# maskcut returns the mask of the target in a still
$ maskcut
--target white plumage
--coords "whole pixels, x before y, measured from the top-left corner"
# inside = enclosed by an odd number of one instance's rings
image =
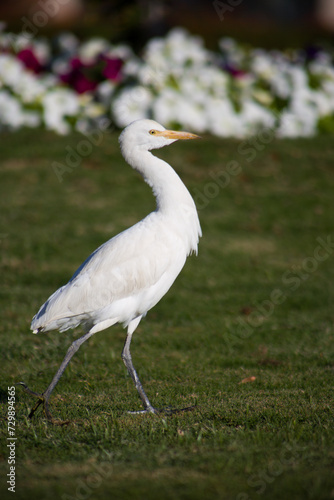
[[[46,402],[72,356],[83,342],[93,334],[118,322],[127,327],[128,335],[122,357],[135,383],[144,405],[144,411],[155,411],[143,390],[132,364],[130,352],[131,336],[141,319],[167,292],[184,266],[187,256],[192,252],[196,253],[201,230],[196,208],[192,197],[180,178],[168,163],[152,155],[150,151],[170,144],[179,139],[189,139],[198,138],[194,134],[166,130],[163,126],[152,120],[139,120],[130,124],[122,133],[119,140],[122,153],[126,161],[143,176],[145,181],[152,187],[157,203],[156,210],[135,225],[114,237],[95,250],[78,269],[68,283],[56,291],[40,309],[32,321],[31,327],[34,333],[55,330],[63,331],[81,325],[87,333],[72,344],[62,364],[50,386],[42,395],[35,394],[22,383],[28,392],[38,395],[39,400],[31,415],[43,401],[47,419],[52,420]]]

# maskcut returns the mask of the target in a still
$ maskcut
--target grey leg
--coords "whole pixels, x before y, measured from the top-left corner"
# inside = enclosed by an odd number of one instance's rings
[[[137,373],[133,365],[130,350],[130,346],[132,338],[132,333],[128,333],[126,339],[123,350],[122,355],[122,359],[134,383],[144,407],[144,410],[140,411],[130,412],[135,414],[151,412],[149,413],[156,413],[157,410],[152,406],[144,390],[140,381]]]
[[[25,383],[21,382],[19,384],[23,386],[26,392],[34,396],[38,397],[38,401],[32,409],[29,415],[29,418],[32,418],[34,414],[40,405],[43,404],[45,414],[48,420],[53,423],[69,423],[65,422],[54,420],[50,413],[48,405],[48,401],[52,392],[57,384],[62,375],[70,361],[72,357],[83,343],[94,334],[89,332],[84,335],[72,343],[67,352],[63,361],[49,386],[46,391],[41,394],[36,393],[27,387]]]

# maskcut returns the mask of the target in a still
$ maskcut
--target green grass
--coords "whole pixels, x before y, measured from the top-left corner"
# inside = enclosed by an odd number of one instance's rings
[[[95,499],[221,499],[246,500],[261,499],[326,500],[333,497],[333,348],[334,248],[320,248],[318,240],[334,242],[334,160],[333,139],[326,136],[310,140],[258,142],[240,146],[238,142],[206,138],[202,141],[176,144],[157,153],[176,168],[198,203],[203,232],[198,257],[191,257],[171,290],[138,327],[132,345],[133,360],[151,401],[156,407],[197,405],[194,411],[171,415],[128,415],[127,410],[140,409],[140,401],[120,358],[126,332],[119,325],[95,335],[76,354],[50,399],[53,416],[72,421],[63,427],[49,425],[40,411],[31,422],[26,418],[34,400],[16,386],[16,499],[80,500]],[[116,134],[111,134],[59,183],[51,164],[53,160],[64,164],[67,146],[76,149],[83,138],[77,135],[62,138],[43,132],[29,131],[1,137],[0,229],[1,285],[1,416],[7,416],[7,387],[21,380],[38,392],[45,390],[71,342],[81,331],[55,332],[33,336],[29,331],[30,319],[52,292],[68,280],[76,268],[98,245],[143,217],[155,206],[149,187],[121,159]],[[5,483],[8,470],[7,426],[4,422],[1,443],[1,498],[13,498]],[[228,177],[221,172],[234,159],[236,171]],[[249,377],[257,377],[252,382],[239,383]]]

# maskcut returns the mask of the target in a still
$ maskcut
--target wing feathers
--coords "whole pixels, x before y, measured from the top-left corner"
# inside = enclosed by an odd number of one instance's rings
[[[122,307],[127,318],[136,317],[143,314],[154,305],[150,292],[160,280],[164,281],[162,289],[169,288],[182,268],[185,261],[186,256],[181,239],[166,231],[166,226],[156,222],[152,225],[154,212],[144,220],[108,241],[96,250],[79,268],[67,284],[55,292],[41,308],[32,321],[32,330],[43,331],[54,329],[64,330],[84,324],[88,329],[98,321],[110,320],[110,324],[122,320]],[[155,291],[156,303],[160,300]],[[141,310],[137,310],[140,304]]]

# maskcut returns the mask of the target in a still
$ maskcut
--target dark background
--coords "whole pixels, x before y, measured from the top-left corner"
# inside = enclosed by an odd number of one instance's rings
[[[81,37],[96,36],[103,36],[115,43],[122,41],[130,43],[137,52],[151,36],[163,36],[173,26],[183,26],[192,33],[202,35],[208,48],[215,48],[218,39],[224,36],[231,36],[241,41],[269,48],[274,47],[281,48],[299,46],[321,41],[331,42],[334,28],[334,16],[331,12],[333,0],[227,0],[223,1],[193,0],[167,0],[163,1],[149,0],[126,1],[116,0],[16,0],[1,0],[0,5],[0,19],[6,22],[6,28],[18,32],[23,28],[23,18],[31,20],[36,12],[49,2],[57,3],[57,15],[51,16],[45,28],[40,30],[42,34],[51,35],[61,30],[70,29]]]

